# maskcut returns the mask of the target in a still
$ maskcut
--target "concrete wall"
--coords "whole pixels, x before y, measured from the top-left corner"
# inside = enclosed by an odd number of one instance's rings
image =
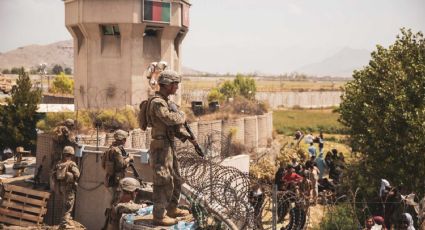
[[[271,108],[275,109],[280,107],[291,108],[297,106],[303,108],[320,108],[325,107],[338,106],[341,102],[340,96],[342,95],[342,91],[318,91],[298,92],[294,92],[291,91],[287,92],[256,92],[256,99],[261,101],[265,101],[269,104]],[[187,90],[182,93],[184,98],[189,102],[195,100],[199,100],[206,101],[209,90]]]
[[[342,91],[310,91],[306,92],[256,92],[256,99],[267,102],[273,109],[281,107],[291,108],[297,106],[303,108],[319,108],[326,107],[337,106],[341,103],[341,99]]]
[[[249,155],[244,154],[236,156],[227,158],[226,159],[222,161],[220,165],[224,166],[228,166],[236,168],[242,172],[245,173],[249,173],[249,167],[250,159]]]

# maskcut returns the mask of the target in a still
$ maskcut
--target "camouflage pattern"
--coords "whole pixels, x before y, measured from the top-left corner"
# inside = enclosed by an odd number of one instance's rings
[[[111,204],[113,204],[117,201],[118,197],[117,188],[121,179],[125,177],[125,171],[129,164],[130,160],[127,154],[122,145],[121,145],[116,142],[114,142],[104,154],[102,160],[102,166],[106,171],[104,186],[110,187],[110,191],[112,194],[112,199]]]
[[[145,207],[147,205],[143,205],[135,203],[132,201],[128,201],[130,202],[122,203],[115,204],[112,210],[110,223],[108,227],[108,229],[118,230],[119,226],[120,220],[123,214],[135,213],[141,208]]]
[[[69,146],[65,146],[63,150],[63,154],[66,154],[75,155],[75,152],[73,147]]]
[[[127,138],[128,137],[128,133],[126,131],[120,130],[116,130],[114,134],[114,139],[120,141],[121,141]]]
[[[121,190],[129,192],[133,192],[138,189],[140,188],[140,182],[134,178],[128,177],[121,179],[120,182],[120,186]]]
[[[62,159],[62,153],[65,146],[71,146],[75,148],[78,144],[76,143],[75,136],[71,130],[66,126],[62,125],[55,127],[53,131],[54,152],[53,157],[52,155],[51,167],[52,167],[58,162]]]
[[[152,124],[152,140],[150,146],[150,152],[151,156],[150,161],[150,165],[153,170],[153,198],[154,206],[153,213],[154,219],[163,219],[165,215],[165,210],[172,210],[176,208],[180,197],[181,187],[183,182],[179,171],[179,167],[175,153],[174,138],[176,137],[185,142],[190,136],[186,131],[182,129],[182,125],[185,121],[185,117],[183,113],[172,111],[169,106],[172,102],[166,97],[157,92],[157,98],[153,99],[149,107],[148,114]]]
[[[174,83],[180,83],[181,81],[181,76],[176,72],[172,70],[165,70],[161,72],[158,79],[158,83],[161,84],[168,85]]]
[[[62,229],[67,227],[72,226],[72,218],[71,214],[75,201],[75,195],[77,187],[77,181],[80,176],[80,172],[78,167],[75,162],[69,160],[65,161],[67,162],[62,162],[56,165],[55,168],[59,167],[60,164],[67,164],[67,175],[65,181],[57,181],[57,185],[59,188],[59,192],[63,195],[64,199],[64,209],[65,211],[62,217],[61,225]]]

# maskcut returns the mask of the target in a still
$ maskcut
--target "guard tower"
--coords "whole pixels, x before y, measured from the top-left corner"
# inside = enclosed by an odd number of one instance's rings
[[[76,109],[91,108],[116,108],[128,105],[137,105],[148,96],[148,82],[144,73],[151,62],[163,60],[168,62],[168,68],[180,72],[181,67],[180,54],[180,45],[188,30],[189,24],[189,9],[190,5],[189,0],[64,0],[65,8],[65,23],[74,40],[74,92]],[[180,103],[180,93],[178,92],[176,99]]]

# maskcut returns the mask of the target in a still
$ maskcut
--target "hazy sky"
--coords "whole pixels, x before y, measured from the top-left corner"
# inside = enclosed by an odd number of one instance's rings
[[[190,31],[183,42],[183,65],[194,69],[212,72],[252,72],[275,73],[290,72],[304,65],[319,61],[330,56],[345,47],[360,49],[373,50],[376,44],[387,46],[393,42],[401,27],[411,28],[415,31],[425,32],[425,0],[268,0],[192,0]],[[62,0],[0,0],[0,53],[30,44],[46,44],[72,38],[64,26],[64,6]]]

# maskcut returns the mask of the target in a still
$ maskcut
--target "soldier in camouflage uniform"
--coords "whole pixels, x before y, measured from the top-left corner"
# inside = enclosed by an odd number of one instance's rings
[[[170,70],[166,70],[160,73],[158,81],[160,89],[155,95],[148,107],[148,122],[152,128],[152,140],[150,146],[150,164],[153,170],[153,197],[154,207],[153,209],[154,223],[158,225],[164,225],[168,226],[173,225],[177,222],[175,218],[187,215],[188,211],[177,208],[180,196],[182,181],[179,170],[179,166],[175,154],[174,138],[176,137],[184,142],[188,139],[192,142],[196,142],[190,139],[190,135],[186,131],[182,129],[182,125],[185,121],[185,116],[183,112],[179,111],[177,107],[168,97],[176,93],[181,77],[175,72]]]
[[[56,164],[52,174],[52,179],[55,183],[54,187],[58,189],[54,189],[59,192],[64,198],[64,209],[65,211],[62,217],[60,228],[62,229],[73,228],[73,225],[71,213],[74,205],[75,199],[75,195],[77,187],[77,182],[80,175],[80,171],[76,164],[72,159],[74,155],[74,148],[70,146],[65,146],[63,150],[63,159],[57,164]]]
[[[107,229],[119,230],[119,225],[120,219],[123,214],[135,213],[141,208],[146,207],[146,204],[138,204],[134,202],[137,195],[138,189],[140,189],[140,182],[134,178],[128,177],[124,177],[126,178],[121,179],[119,183],[119,187],[121,191],[120,198],[116,205],[113,206],[112,210],[110,223]]]
[[[102,166],[106,172],[105,183],[104,181],[105,186],[111,188],[112,195],[112,199],[111,204],[113,205],[116,201],[118,197],[117,190],[118,185],[120,180],[125,177],[125,172],[130,163],[131,159],[123,147],[126,142],[126,140],[128,133],[122,130],[117,130],[114,134],[114,138],[115,140],[109,148],[109,149],[105,151],[102,160]]]
[[[74,127],[74,120],[70,119],[66,119],[66,120],[56,127],[53,131],[54,151],[55,151],[53,157],[52,155],[51,167],[53,166],[62,159],[62,151],[65,146],[71,146],[75,148],[77,144],[75,137],[73,133]]]

